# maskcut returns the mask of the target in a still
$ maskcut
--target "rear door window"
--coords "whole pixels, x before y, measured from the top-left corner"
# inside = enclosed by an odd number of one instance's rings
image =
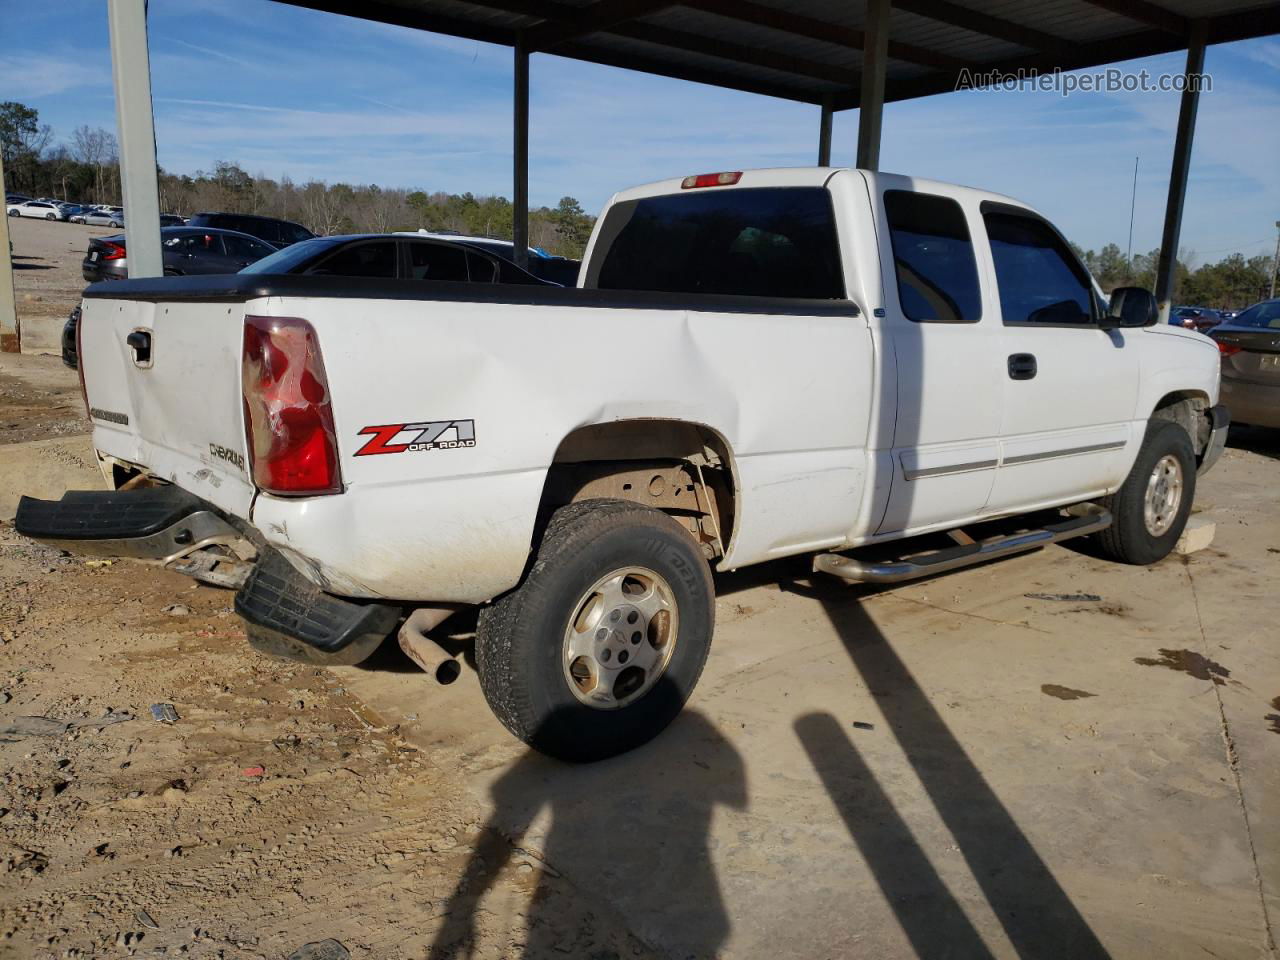
[[[1088,274],[1055,230],[1038,217],[995,211],[984,211],[984,220],[991,246],[1004,325],[1044,324],[1059,326],[1094,324],[1094,304],[1092,287]]]
[[[609,209],[585,283],[589,288],[790,298],[842,299],[845,295],[831,196],[824,188],[781,188],[709,189],[621,202]]]
[[[884,192],[884,202],[894,259],[900,303],[908,319],[918,322],[974,323],[980,319],[982,310],[981,295],[974,252],[965,216],[959,204],[949,197],[895,190]]]
[[[396,245],[394,241],[383,241],[353,244],[338,251],[307,271],[308,274],[391,279],[396,278]]]
[[[422,241],[409,242],[409,259],[410,277],[417,280],[468,281],[467,255],[463,250],[452,246]]]
[[[223,235],[222,239],[228,255],[234,258],[255,261],[271,254],[275,250],[264,242],[244,237],[228,235]]]

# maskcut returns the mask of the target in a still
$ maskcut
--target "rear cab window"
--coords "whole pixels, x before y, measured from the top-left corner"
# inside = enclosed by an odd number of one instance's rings
[[[583,286],[590,288],[692,294],[721,294],[775,298],[844,299],[846,295],[831,195],[824,187],[766,187],[700,190],[622,201],[610,207],[600,231]]]

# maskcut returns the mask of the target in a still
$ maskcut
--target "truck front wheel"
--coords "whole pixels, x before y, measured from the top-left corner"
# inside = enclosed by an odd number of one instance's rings
[[[1196,476],[1196,464],[1190,438],[1183,427],[1171,420],[1150,420],[1135,463],[1121,488],[1101,503],[1113,513],[1113,525],[1097,536],[1106,556],[1124,563],[1143,565],[1155,563],[1169,554],[1183,531],[1194,499]]]
[[[654,738],[677,716],[699,678],[708,653],[714,622],[714,590],[708,566],[689,534],[666,514],[625,501],[593,500],[570,504],[554,513],[528,576],[518,588],[482,610],[477,630],[476,661],[481,686],[492,711],[511,733],[540,752],[567,761],[588,762],[622,753]]]

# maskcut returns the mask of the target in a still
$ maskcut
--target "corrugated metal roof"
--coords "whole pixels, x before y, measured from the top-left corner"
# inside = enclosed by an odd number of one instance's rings
[[[656,0],[280,0],[297,6],[510,45],[522,40],[531,50],[809,102],[831,98],[838,108],[857,104],[866,0],[684,0],[678,4]],[[1190,20],[1205,18],[1211,43],[1280,33],[1280,3],[1246,0],[891,0],[886,99],[904,99],[952,90],[960,70],[1078,69],[1186,48]]]

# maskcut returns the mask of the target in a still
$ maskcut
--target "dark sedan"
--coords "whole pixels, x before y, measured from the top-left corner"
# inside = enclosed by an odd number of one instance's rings
[[[1174,308],[1171,314],[1170,323],[1201,332],[1205,332],[1222,322],[1222,316],[1215,310],[1203,307],[1183,306]]]
[[[1232,422],[1280,429],[1280,298],[1261,302],[1239,313],[1235,318],[1212,329],[1208,335],[1216,341],[1222,356],[1221,401],[1230,408]]]
[[[233,231],[210,228],[168,227],[160,229],[164,275],[213,274],[230,274],[275,252],[270,245],[252,236]],[[91,239],[82,264],[82,276],[90,282],[127,278],[126,240],[124,234]]]
[[[560,286],[540,279],[499,256],[457,242],[404,235],[373,234],[320,237],[293,244],[246,268],[244,273],[322,275],[371,278]]]

